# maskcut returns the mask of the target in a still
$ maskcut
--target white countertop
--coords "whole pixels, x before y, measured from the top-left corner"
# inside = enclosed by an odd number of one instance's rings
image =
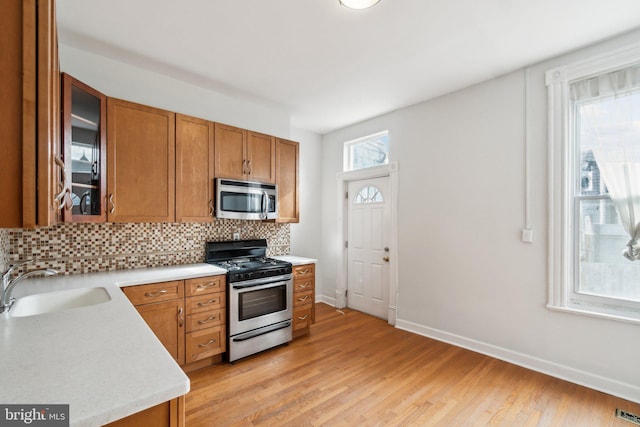
[[[289,255],[285,255],[283,256],[273,256],[272,258],[284,261],[289,262],[293,265],[313,264],[317,263],[317,259],[308,258]]]
[[[13,296],[19,297],[36,293],[86,287],[105,286],[112,300],[101,304],[27,317],[9,317],[0,314],[0,352],[3,368],[0,377],[0,402],[4,404],[70,404],[70,426],[99,426],[185,394],[189,391],[189,379],[149,328],[126,297],[118,288],[124,286],[224,274],[225,270],[206,264],[178,266],[28,279],[17,285]]]

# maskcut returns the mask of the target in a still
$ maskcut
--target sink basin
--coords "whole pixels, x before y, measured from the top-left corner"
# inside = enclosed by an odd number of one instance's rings
[[[55,312],[73,308],[95,305],[109,301],[111,299],[107,291],[104,287],[97,287],[93,288],[83,288],[51,292],[36,294],[18,298],[9,312],[12,317],[22,317]]]

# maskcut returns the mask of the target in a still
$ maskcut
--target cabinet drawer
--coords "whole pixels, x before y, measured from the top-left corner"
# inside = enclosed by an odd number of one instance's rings
[[[225,339],[226,339],[224,326],[218,326],[186,334],[186,362],[189,363],[218,354],[226,351]]]
[[[122,289],[125,294],[135,306],[146,304],[172,300],[177,299],[182,299],[184,296],[184,281],[171,281],[169,282],[164,282],[144,285],[124,287]]]
[[[192,315],[187,315],[186,326],[186,332],[190,332],[208,328],[211,327],[221,325],[224,321],[225,315],[225,311],[221,309],[212,310]]]
[[[314,302],[313,299],[313,292],[314,291],[310,290],[309,291],[301,292],[294,293],[293,298],[293,306],[295,307],[308,304],[312,304]]]
[[[294,293],[299,292],[303,292],[307,291],[314,290],[315,284],[315,280],[312,278],[301,278],[294,281],[294,285],[293,289]]]
[[[293,331],[299,331],[297,330],[308,328],[312,323],[312,304],[308,304],[294,308],[293,317]]]
[[[315,264],[307,264],[303,265],[293,266],[293,277],[295,281],[299,278],[306,278],[311,277],[311,278],[315,276]]]
[[[186,298],[186,314],[190,315],[206,311],[215,309],[219,309],[225,307],[225,293],[216,293],[214,294],[202,295],[202,296]]]
[[[225,284],[225,276],[221,275],[219,276],[212,276],[185,280],[185,295],[188,297],[220,292],[224,290]]]

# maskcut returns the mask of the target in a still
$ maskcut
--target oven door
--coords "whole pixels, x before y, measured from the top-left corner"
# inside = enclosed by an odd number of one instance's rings
[[[290,275],[286,275],[273,278],[259,279],[249,281],[230,283],[229,316],[229,335],[233,336],[240,333],[246,332],[292,319],[292,279]]]

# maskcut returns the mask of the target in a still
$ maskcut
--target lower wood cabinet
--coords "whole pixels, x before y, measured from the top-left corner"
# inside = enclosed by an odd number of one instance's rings
[[[123,291],[165,347],[178,363],[184,367],[197,362],[214,362],[209,358],[226,352],[226,276],[220,275],[200,278],[143,285],[123,287]]]
[[[315,264],[305,264],[299,265],[293,267],[293,278],[294,282],[293,297],[293,334],[294,338],[310,333],[310,327],[315,321]]]
[[[177,398],[152,407],[132,415],[105,425],[111,427],[185,427],[185,408],[184,404],[185,400],[184,395]]]

